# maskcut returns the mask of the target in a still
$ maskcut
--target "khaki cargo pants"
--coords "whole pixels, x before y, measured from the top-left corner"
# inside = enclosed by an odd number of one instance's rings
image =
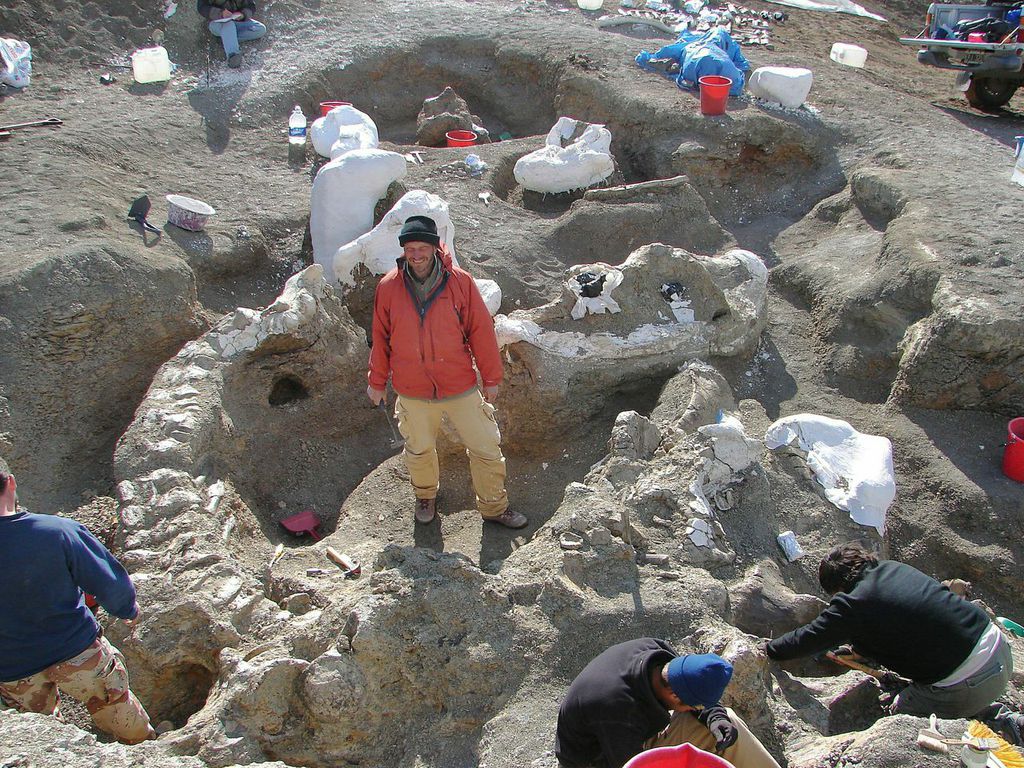
[[[715,754],[715,741],[708,729],[690,712],[674,712],[669,725],[660,733],[645,742],[645,749],[652,749],[657,747],[676,746],[686,743]],[[754,735],[750,732],[745,723],[732,709],[727,708],[728,715],[739,731],[738,740],[720,756],[737,768],[780,768],[778,764]]]
[[[509,506],[505,486],[506,472],[505,461],[500,448],[501,435],[494,415],[495,408],[484,400],[479,390],[475,388],[465,394],[437,401],[429,401],[398,397],[395,408],[399,430],[405,440],[404,456],[416,498],[422,499],[436,498],[439,486],[439,468],[436,447],[436,440],[443,416],[447,416],[467,450],[473,487],[476,495],[477,508],[484,518],[501,516]]]
[[[7,704],[23,711],[60,716],[59,709],[61,691],[85,704],[96,726],[125,744],[135,744],[155,737],[148,715],[139,701],[129,689],[128,675],[122,655],[101,634],[86,650],[74,657],[24,679],[0,683],[0,696]]]

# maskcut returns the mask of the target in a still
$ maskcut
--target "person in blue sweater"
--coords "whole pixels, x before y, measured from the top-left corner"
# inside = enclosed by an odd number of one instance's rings
[[[5,461],[0,459],[0,600],[0,697],[7,704],[23,711],[59,715],[60,692],[84,702],[98,728],[129,745],[157,737],[143,706],[130,690],[127,671],[121,654],[106,640],[85,602],[84,593],[92,594],[106,611],[133,626],[139,615],[135,589],[124,567],[85,527],[76,521],[49,515],[36,515],[17,507],[16,481]]]

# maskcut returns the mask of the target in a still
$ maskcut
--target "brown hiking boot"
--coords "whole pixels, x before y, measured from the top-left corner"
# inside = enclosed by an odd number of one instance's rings
[[[436,512],[435,509],[435,498],[423,499],[417,498],[414,516],[417,522],[423,524],[428,524],[434,520]]]
[[[526,527],[529,522],[526,516],[509,508],[500,515],[495,517],[485,517],[484,521],[498,524],[511,529],[520,529]]]

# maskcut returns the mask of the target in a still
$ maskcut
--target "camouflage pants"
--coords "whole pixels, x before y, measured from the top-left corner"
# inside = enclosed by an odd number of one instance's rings
[[[89,711],[96,726],[124,743],[133,744],[155,737],[148,715],[140,702],[129,689],[128,675],[122,655],[101,634],[86,650],[74,657],[24,679],[0,683],[0,695],[7,704],[23,711],[60,716],[59,709],[61,691],[83,702]]]

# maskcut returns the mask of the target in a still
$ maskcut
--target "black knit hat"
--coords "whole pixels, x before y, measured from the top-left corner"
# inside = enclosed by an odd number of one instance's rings
[[[423,242],[439,246],[440,242],[435,221],[427,216],[411,216],[405,222],[399,235],[399,243],[403,246],[409,242]]]

